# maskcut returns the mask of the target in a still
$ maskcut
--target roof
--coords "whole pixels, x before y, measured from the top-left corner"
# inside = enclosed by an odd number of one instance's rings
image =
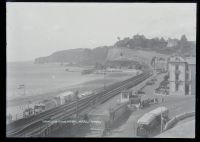
[[[139,124],[144,124],[148,125],[155,117],[155,115],[151,113],[147,113],[143,115],[137,122]]]
[[[190,64],[196,64],[196,57],[187,57],[186,60],[187,63]]]
[[[36,106],[45,106],[45,104],[41,103],[37,104],[34,105]]]
[[[166,107],[159,107],[145,114],[139,119],[137,123],[140,124],[147,124],[148,125],[154,118],[160,114],[162,113],[160,112],[164,112],[168,110]]]
[[[196,65],[196,57],[188,57],[184,58],[180,56],[173,56],[169,58],[168,61],[169,62],[184,62],[188,64],[192,64]]]
[[[155,109],[150,112],[148,112],[156,115],[161,114],[161,112],[164,112],[168,110],[168,108],[164,107],[159,107]]]
[[[173,56],[169,58],[168,62],[186,62],[184,58],[180,56]]]

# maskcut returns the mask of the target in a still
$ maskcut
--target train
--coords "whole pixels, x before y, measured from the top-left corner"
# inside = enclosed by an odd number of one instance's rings
[[[42,112],[53,108],[56,107],[56,103],[55,100],[51,100],[45,99],[47,100],[43,100],[43,101],[38,103],[34,105],[34,114],[37,114]]]
[[[63,93],[62,93],[55,97],[54,98],[55,101],[57,106],[62,105],[68,103],[72,101],[76,101],[74,100],[79,99],[86,96],[90,95],[94,92],[92,91],[88,91],[81,93],[79,93],[77,97],[75,94],[76,93],[72,91],[68,91]]]
[[[56,107],[60,105],[62,105],[66,103],[70,102],[75,99],[75,97],[74,92],[70,91],[69,91],[62,93],[55,97],[52,98],[54,99],[46,99],[37,103],[32,107],[30,107],[24,110],[23,113],[23,117],[26,118],[40,113],[45,111]]]
[[[79,99],[83,97],[85,97],[92,94],[94,92],[92,91],[88,91],[81,93],[80,92],[76,98],[75,92],[71,91],[67,91],[67,92],[62,93],[54,97],[52,98],[54,99],[46,99],[42,101],[41,101],[36,104],[31,108],[31,107],[28,108],[23,111],[23,116],[24,118],[32,116],[45,111],[56,107],[64,104],[69,103],[76,100],[77,98]]]
[[[34,109],[32,108],[28,108],[24,110],[23,113],[23,118],[26,118],[34,115]]]
[[[62,93],[58,95],[53,98],[55,100],[56,104],[56,106],[62,105],[70,102],[76,99],[75,93],[71,91],[67,91],[67,92]]]

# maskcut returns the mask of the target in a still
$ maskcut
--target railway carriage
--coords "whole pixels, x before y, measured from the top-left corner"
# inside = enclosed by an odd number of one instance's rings
[[[33,108],[28,108],[24,110],[23,113],[23,117],[26,118],[34,115],[34,113]]]
[[[56,102],[53,100],[45,100],[37,104],[35,104],[34,109],[34,114],[37,114],[42,112],[53,108],[56,107]]]
[[[45,104],[39,103],[40,104],[36,104],[34,107],[34,114],[37,114],[43,112],[45,109]]]
[[[55,103],[56,101],[56,106],[62,105],[70,102],[76,99],[75,93],[71,91],[67,91],[67,92],[62,93],[55,97],[54,96]]]

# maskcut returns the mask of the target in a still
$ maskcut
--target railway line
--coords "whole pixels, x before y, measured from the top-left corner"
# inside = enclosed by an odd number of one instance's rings
[[[29,118],[25,118],[14,122],[7,125],[7,136],[10,137],[23,137],[21,136],[27,137],[36,136],[46,129],[48,125],[42,121],[50,119],[51,121],[56,120],[61,120],[69,118],[76,113],[77,106],[77,102],[73,100],[73,102],[59,106],[36,115]],[[131,78],[121,82],[116,83],[107,87],[107,89],[85,97],[78,100],[78,109],[77,111],[79,112],[85,109],[90,106],[91,102],[95,102],[102,103],[116,95],[119,94],[121,90],[130,88],[145,80],[146,79],[151,76],[151,72],[149,70],[147,71],[143,71],[143,73],[137,76],[135,76]]]

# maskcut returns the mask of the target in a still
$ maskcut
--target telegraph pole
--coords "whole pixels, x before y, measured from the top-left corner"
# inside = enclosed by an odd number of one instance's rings
[[[105,89],[105,78],[106,70],[106,66],[104,64],[104,91]]]
[[[78,97],[79,91],[77,89],[75,93],[76,101],[76,118],[78,121]]]
[[[104,70],[104,91],[105,89],[105,68]]]

